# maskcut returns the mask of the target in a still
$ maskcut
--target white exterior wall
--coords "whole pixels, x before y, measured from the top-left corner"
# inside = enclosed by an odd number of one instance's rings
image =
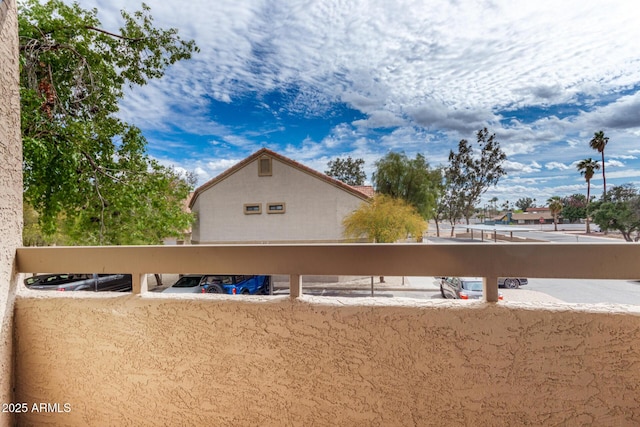
[[[258,176],[258,158],[200,194],[192,209],[197,215],[197,221],[193,228],[192,243],[206,243],[239,242],[266,243],[304,241],[309,242],[342,241],[342,219],[360,206],[363,200],[308,173],[273,158],[272,163],[273,176]],[[286,211],[282,214],[267,214],[267,203],[285,203]],[[263,213],[248,215],[244,213],[244,204],[252,204],[261,203]]]

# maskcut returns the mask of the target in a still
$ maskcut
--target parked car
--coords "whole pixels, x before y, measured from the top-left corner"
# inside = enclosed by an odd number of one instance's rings
[[[201,275],[189,274],[181,277],[170,287],[166,288],[162,293],[203,293],[203,288],[202,286],[205,275]]]
[[[29,277],[24,280],[25,285],[30,289],[39,290],[80,291],[93,291],[100,292],[104,291],[129,292],[132,290],[132,276],[129,274],[51,274]]]
[[[75,275],[69,274],[48,274],[46,275],[39,275],[28,277],[24,280],[25,286],[30,287],[35,284],[42,285],[42,286],[47,285],[51,286],[70,282],[81,279],[75,279]]]
[[[523,285],[527,285],[528,283],[528,279],[526,278],[508,278],[502,277],[498,279],[498,286],[513,289],[518,288]]]
[[[203,286],[207,293],[219,293],[252,295],[255,294],[269,294],[271,277],[262,275],[216,275],[212,276],[206,276]]]
[[[483,296],[483,282],[482,278],[474,277],[442,277],[440,284],[440,291],[443,298],[464,299],[481,299]],[[502,300],[503,296],[499,292],[499,299]]]
[[[163,291],[167,293],[215,293],[238,294],[250,295],[257,294],[269,294],[270,290],[271,277],[262,275],[202,275],[190,274],[181,277],[175,284]]]

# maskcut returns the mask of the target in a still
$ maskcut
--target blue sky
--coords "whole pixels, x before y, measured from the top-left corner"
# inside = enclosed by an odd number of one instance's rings
[[[604,130],[610,140],[605,152],[608,186],[626,183],[640,184],[640,7],[627,0],[592,1],[588,0],[394,0],[306,0],[196,0],[181,3],[147,0],[157,26],[178,28],[182,37],[194,38],[202,51],[191,60],[173,66],[164,78],[128,92],[121,105],[121,117],[141,128],[149,143],[149,153],[163,164],[196,172],[200,185],[264,146],[322,172],[331,158],[350,156],[364,159],[368,180],[375,168],[374,162],[390,151],[404,151],[409,157],[422,152],[433,167],[446,163],[449,151],[462,139],[475,140],[475,132],[484,126],[495,133],[508,157],[506,178],[482,197],[484,202],[493,197],[513,202],[522,197],[533,197],[540,204],[552,196],[586,192],[586,183],[576,170],[575,163],[587,157],[601,158],[588,144],[595,131]],[[119,10],[140,7],[129,0],[80,0],[81,7],[97,8],[105,29],[118,29]],[[600,195],[602,188],[601,174],[592,179],[592,194]]]

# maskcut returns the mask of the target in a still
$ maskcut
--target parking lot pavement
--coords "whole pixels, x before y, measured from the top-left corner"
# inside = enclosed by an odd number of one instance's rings
[[[384,276],[384,282],[380,282],[380,276],[373,276],[373,284],[375,289],[380,290],[400,290],[404,291],[421,290],[432,291],[439,290],[439,282],[433,277]],[[303,282],[303,288],[310,289],[318,288],[336,290],[344,289],[359,290],[370,290],[372,277],[360,277],[349,281],[333,282]],[[279,290],[284,289],[288,290],[289,282],[274,282],[274,288]]]
[[[426,276],[421,277],[409,277],[408,280],[410,287],[415,288],[423,288],[428,290],[431,289],[439,290],[439,281],[436,277]]]

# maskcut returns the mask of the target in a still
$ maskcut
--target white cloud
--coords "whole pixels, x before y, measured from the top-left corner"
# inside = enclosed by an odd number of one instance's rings
[[[597,109],[596,113],[590,115],[594,126],[601,128],[612,129],[621,129],[640,128],[640,116],[637,111],[640,111],[640,91],[632,95],[622,97],[612,103]]]
[[[618,179],[633,178],[640,177],[640,170],[636,169],[628,169],[628,170],[612,172],[610,173],[608,172],[606,173],[607,183],[609,187],[609,179]]]
[[[496,117],[491,111],[483,108],[474,108],[468,107],[459,109],[436,102],[429,102],[415,107],[407,108],[407,110],[415,122],[424,127],[429,128],[443,128],[458,132],[463,135],[471,135],[490,121],[495,121]]]
[[[624,163],[616,160],[606,160],[605,163],[606,167],[624,167],[625,165]]]
[[[545,164],[546,169],[551,170],[556,170],[554,169],[561,170],[567,170],[571,169],[571,167],[560,162],[550,162]]]
[[[404,125],[406,123],[403,119],[398,117],[391,112],[387,111],[374,111],[369,113],[369,117],[364,120],[357,120],[353,122],[353,125],[361,127],[375,128],[396,127]]]
[[[211,174],[210,174],[202,168],[201,167],[197,167],[193,170],[196,175],[198,179],[198,186],[209,180],[211,178]]]
[[[206,164],[207,168],[212,171],[217,171],[221,170],[223,171],[229,168],[237,163],[243,159],[221,159],[219,160],[208,161]]]
[[[202,50],[192,60],[173,65],[163,79],[127,92],[120,116],[145,130],[185,132],[213,142],[200,152],[179,146],[181,141],[157,138],[149,145],[163,156],[173,150],[192,160],[183,160],[180,166],[197,172],[199,176],[215,175],[262,146],[254,138],[278,127],[246,119],[246,126],[231,127],[208,115],[213,102],[232,103],[244,96],[263,101],[269,93],[291,94],[286,110],[308,116],[328,113],[333,103],[342,102],[367,116],[352,123],[334,123],[330,133],[301,141],[284,140],[274,143],[283,154],[323,169],[330,152],[357,153],[366,160],[369,175],[373,161],[390,150],[425,153],[432,164],[446,163],[448,150],[462,137],[474,141],[475,132],[485,125],[495,132],[510,161],[506,165],[512,175],[553,171],[568,171],[559,180],[575,179],[575,160],[599,155],[587,146],[593,132],[602,128],[610,138],[607,166],[632,169],[617,172],[634,175],[640,124],[640,92],[619,97],[620,90],[635,87],[640,80],[637,44],[640,34],[636,11],[627,0],[594,1],[582,0],[513,2],[508,0],[449,1],[399,0],[395,2],[380,0],[325,1],[291,0],[286,2],[217,0],[214,7],[205,0],[184,1],[180,6],[161,0],[147,0],[158,27],[177,27],[184,38],[194,38]],[[97,7],[107,29],[116,31],[119,9],[134,10],[129,0],[79,0],[83,8]],[[532,105],[542,109],[566,102],[583,112],[563,116],[557,111],[531,123],[521,110]],[[520,189],[504,187],[501,191],[548,191],[524,187]],[[546,176],[538,177],[539,184],[556,185]]]
[[[229,103],[239,91],[255,90],[263,92],[295,84],[301,88],[303,96],[297,101],[312,110],[327,100],[342,99],[367,112],[373,107],[400,105],[412,108],[420,123],[449,122],[458,127],[468,119],[473,123],[491,116],[486,114],[497,105],[517,105],[568,98],[580,90],[617,86],[638,81],[640,71],[633,61],[636,57],[635,41],[640,39],[640,29],[626,1],[593,2],[541,0],[515,6],[507,0],[468,2],[402,0],[392,3],[368,0],[309,2],[303,0],[286,2],[218,0],[212,11],[205,0],[195,0],[179,6],[160,0],[148,0],[158,25],[178,27],[184,37],[195,37],[202,51],[189,62],[171,71],[163,83],[168,99],[177,95],[186,100],[185,89],[190,88],[200,94],[208,93],[218,100]],[[112,17],[118,8],[133,9],[127,0],[82,0],[83,7],[98,7],[112,28],[115,23]],[[452,114],[443,117],[429,115],[433,104],[447,108]],[[633,118],[625,114],[614,123],[620,125]]]
[[[540,165],[535,162],[532,162],[528,165],[522,163],[506,160],[503,164],[504,170],[508,173],[512,173],[516,174],[523,173],[527,174],[529,173],[540,172]]]

